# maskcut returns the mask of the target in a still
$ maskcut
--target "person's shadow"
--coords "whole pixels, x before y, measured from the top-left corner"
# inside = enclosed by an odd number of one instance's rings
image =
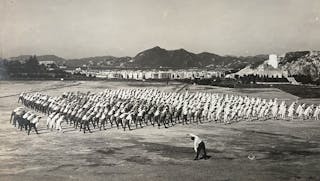
[[[198,159],[200,160],[202,159],[207,160],[211,158],[211,156],[209,155],[205,155],[207,156],[203,156]]]

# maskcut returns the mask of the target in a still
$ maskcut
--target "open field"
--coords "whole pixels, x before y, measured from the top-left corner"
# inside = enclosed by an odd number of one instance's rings
[[[119,130],[115,128],[104,131],[94,130],[93,134],[84,134],[70,127],[66,128],[64,133],[51,132],[45,129],[43,118],[38,136],[33,131],[29,137],[25,132],[21,132],[8,123],[11,111],[18,106],[17,95],[23,91],[34,91],[41,90],[50,95],[59,95],[65,91],[86,91],[97,92],[107,88],[146,87],[158,88],[164,91],[206,91],[219,93],[236,94],[267,98],[277,98],[289,102],[297,100],[300,102],[320,104],[320,99],[302,99],[274,88],[256,89],[238,89],[191,85],[186,85],[174,82],[168,84],[152,82],[70,82],[48,81],[12,82],[0,81],[0,180],[131,180],[284,180],[320,180],[320,123],[313,120],[299,120],[289,121],[271,120],[251,122],[242,122],[230,125],[218,124],[210,121],[200,125],[177,125],[168,129],[160,129],[150,126],[130,131]],[[194,133],[204,139],[211,159],[194,161],[193,143],[185,134]],[[254,160],[247,159],[250,154],[255,156]]]

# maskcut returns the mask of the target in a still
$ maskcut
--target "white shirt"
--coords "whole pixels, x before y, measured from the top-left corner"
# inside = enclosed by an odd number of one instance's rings
[[[198,145],[203,141],[197,136],[193,134],[188,134],[192,137],[194,137],[194,149],[196,153],[197,151]]]
[[[31,115],[32,114],[28,112],[24,114],[22,118],[25,119]]]

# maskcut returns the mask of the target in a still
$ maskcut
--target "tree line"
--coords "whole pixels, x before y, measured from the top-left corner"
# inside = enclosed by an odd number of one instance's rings
[[[70,77],[70,74],[60,69],[54,64],[50,67],[53,67],[49,69],[46,65],[40,64],[36,56],[34,55],[23,61],[14,60],[10,61],[5,59],[1,61],[0,66],[1,73],[0,74],[2,79],[50,79],[65,78]]]

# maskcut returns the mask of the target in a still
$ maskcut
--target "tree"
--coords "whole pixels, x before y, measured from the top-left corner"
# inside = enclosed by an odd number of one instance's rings
[[[29,73],[34,73],[38,72],[40,67],[39,68],[39,63],[36,56],[35,55],[30,57],[29,58],[26,62],[25,65],[25,71]]]

